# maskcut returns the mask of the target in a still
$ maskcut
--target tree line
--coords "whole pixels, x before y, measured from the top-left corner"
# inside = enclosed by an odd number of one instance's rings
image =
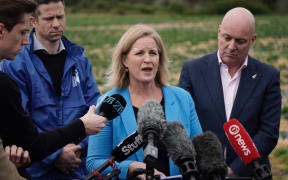
[[[136,13],[147,14],[165,13],[186,14],[224,14],[228,10],[234,7],[240,6],[247,8],[255,14],[286,13],[288,12],[288,0],[255,0],[251,1],[243,0],[80,0],[66,0],[65,3],[69,10],[74,13],[81,12],[105,13],[122,14]]]

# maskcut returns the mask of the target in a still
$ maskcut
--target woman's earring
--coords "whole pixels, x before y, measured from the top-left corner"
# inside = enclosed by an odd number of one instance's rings
[[[129,71],[128,67],[125,67],[125,71],[128,72]]]

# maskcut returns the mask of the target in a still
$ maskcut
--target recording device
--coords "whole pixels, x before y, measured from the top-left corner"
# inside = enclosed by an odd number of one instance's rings
[[[220,180],[224,179],[227,174],[227,166],[224,159],[222,147],[221,143],[217,137],[214,133],[210,131],[206,131],[206,132],[195,136],[192,141],[194,145],[197,154],[196,161],[197,166],[200,172],[204,179],[215,180]]]
[[[111,120],[120,115],[124,109],[126,105],[126,101],[125,100],[121,95],[117,94],[112,94],[114,95],[102,97],[103,98],[100,103],[98,103],[94,112],[96,114],[104,117],[108,119],[109,120]]]
[[[227,137],[232,146],[238,155],[246,165],[248,165],[252,164],[253,168],[253,174],[255,179],[258,180],[263,180],[270,179],[272,176],[270,171],[268,167],[264,164],[260,164],[260,155],[256,147],[251,138],[245,129],[238,120],[234,119],[232,119],[225,123],[223,127]]]
[[[94,113],[98,115],[106,118],[109,120],[111,120],[120,115],[124,109],[126,105],[126,101],[125,100],[121,95],[117,94],[113,94],[112,96],[104,96],[100,103],[98,103],[95,110],[94,109]],[[81,140],[77,140],[79,141],[74,141],[75,144],[79,144]]]
[[[120,143],[112,150],[111,154],[115,161],[120,162],[121,162],[126,159],[130,156],[138,151],[143,145],[143,140],[141,135],[136,131],[130,135],[124,140]]]
[[[111,160],[114,161],[121,162],[126,159],[130,156],[138,151],[143,145],[143,140],[141,135],[136,131],[130,135],[120,143],[113,149],[111,153],[112,157],[111,156],[110,160],[106,160],[102,165],[95,170],[96,171],[99,173],[100,173],[104,170],[111,164]],[[94,178],[94,173],[90,173],[85,179],[86,180],[90,180]]]
[[[163,129],[162,121],[164,120],[164,113],[162,107],[159,103],[154,100],[150,100],[146,102],[139,108],[139,110],[137,115],[138,125],[138,132],[142,135],[144,142],[144,144],[143,159],[146,164],[146,179],[154,179],[154,164],[158,158],[158,147],[157,147],[160,136]]]
[[[193,180],[197,179],[199,175],[198,170],[196,164],[196,152],[194,148],[194,146],[183,126],[182,123],[176,121],[166,122],[166,127],[162,137],[161,140],[166,148],[173,161],[179,168],[181,172],[183,178],[181,179],[186,180]]]

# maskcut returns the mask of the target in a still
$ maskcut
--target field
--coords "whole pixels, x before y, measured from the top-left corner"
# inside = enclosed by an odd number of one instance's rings
[[[138,23],[149,24],[157,30],[163,39],[167,50],[170,61],[169,69],[171,73],[170,82],[171,85],[177,85],[183,61],[195,58],[217,50],[217,29],[221,20],[221,16],[170,16],[166,15],[144,16],[139,15],[135,16],[90,15],[74,15],[70,14],[67,20],[67,29],[65,35],[74,42],[83,46],[87,55],[93,66],[93,73],[102,93],[106,91],[104,87],[105,79],[105,73],[111,62],[111,55],[114,47],[121,36],[131,25]],[[250,52],[250,55],[267,63],[280,70],[281,74],[281,87],[283,99],[283,119],[281,123],[281,134],[288,134],[288,121],[284,119],[288,117],[287,107],[288,105],[288,15],[282,16],[273,15],[275,16],[256,16],[256,28],[257,38],[255,43]],[[270,157],[272,159],[274,179],[279,180],[288,179],[288,137],[285,139],[280,139],[276,149],[273,152]]]

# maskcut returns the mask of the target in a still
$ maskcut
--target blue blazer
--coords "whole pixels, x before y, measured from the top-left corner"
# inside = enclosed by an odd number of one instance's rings
[[[114,119],[108,122],[99,134],[95,135],[89,137],[88,145],[87,166],[88,170],[90,171],[99,167],[106,159],[111,157],[110,152],[122,141],[129,135],[137,130],[137,124],[132,105],[128,88],[124,88],[126,89],[120,90],[114,89],[106,93],[106,95],[118,94],[122,95],[126,99],[127,104],[124,110],[121,115]],[[190,138],[202,132],[202,130],[195,110],[194,103],[189,93],[183,89],[177,87],[167,86],[163,86],[162,90],[164,98],[164,102],[166,121],[171,121],[176,120],[182,122]],[[126,160],[120,163],[116,163],[121,172],[119,176],[120,179],[126,179],[129,165],[133,161],[138,161],[143,162],[143,152],[142,148]],[[178,168],[172,161],[169,157],[170,175],[176,175],[180,174]],[[112,170],[111,168],[107,168],[102,174],[106,174]]]
[[[269,163],[268,156],[276,145],[279,135],[279,128],[281,113],[280,75],[279,71],[249,56],[247,67],[243,69],[237,93],[230,117],[229,119],[234,118],[238,119],[245,128],[253,140],[264,162],[270,167]],[[217,53],[215,53],[190,61],[184,62],[179,82],[179,86],[189,91],[195,102],[196,109],[203,131],[209,130],[215,132],[222,143],[227,149],[227,157],[226,161],[229,167],[240,176],[246,176],[251,175],[251,168],[247,168],[234,151],[224,133],[223,125],[226,121],[225,106]]]

